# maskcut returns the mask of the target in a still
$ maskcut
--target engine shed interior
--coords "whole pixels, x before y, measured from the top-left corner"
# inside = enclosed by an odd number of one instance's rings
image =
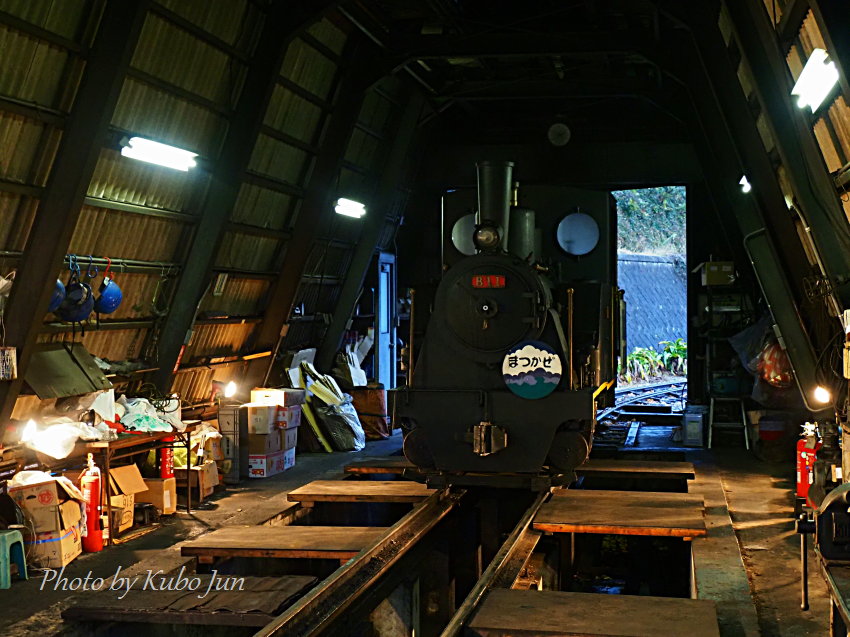
[[[850,192],[850,4],[841,0],[365,0],[0,0],[0,601],[0,633],[14,635],[254,634],[259,635],[849,635],[850,631]],[[687,319],[663,333],[652,325],[682,306]],[[664,224],[672,209],[684,219],[676,233]],[[631,241],[650,228],[656,242]]]

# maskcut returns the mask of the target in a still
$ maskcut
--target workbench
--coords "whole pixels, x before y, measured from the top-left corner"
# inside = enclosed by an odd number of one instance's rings
[[[134,434],[127,433],[119,435],[118,439],[111,441],[78,441],[70,455],[63,459],[42,459],[40,463],[42,468],[47,471],[57,471],[75,466],[84,466],[86,457],[90,453],[94,454],[96,463],[101,470],[103,478],[102,482],[103,496],[102,500],[110,525],[112,520],[112,511],[111,500],[109,496],[110,472],[113,461],[126,458],[153,450],[169,447],[185,446],[187,455],[187,464],[191,468],[190,437],[198,422],[189,422],[183,432],[174,431],[166,432],[149,432]],[[191,488],[187,486],[187,513],[191,513]],[[109,532],[106,542],[107,546],[113,544],[113,533]],[[174,440],[165,440],[172,437]]]
[[[720,635],[714,602],[706,600],[551,591],[532,591],[496,589],[489,593],[470,621],[467,634],[479,637],[512,637],[538,635],[589,637],[662,637],[667,636],[716,637]]]

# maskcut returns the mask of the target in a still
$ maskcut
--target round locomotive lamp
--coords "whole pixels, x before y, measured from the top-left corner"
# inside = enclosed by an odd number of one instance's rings
[[[485,222],[476,227],[473,237],[474,244],[479,250],[486,251],[491,251],[497,249],[501,242],[501,233],[499,228],[495,225],[489,222]]]
[[[578,212],[567,215],[563,218],[557,227],[556,236],[559,245],[568,255],[581,256],[589,253],[597,246],[600,236],[599,226],[592,216]]]
[[[451,236],[452,243],[459,252],[467,256],[473,256],[476,252],[475,244],[473,241],[473,236],[475,232],[475,214],[467,214],[456,221],[452,227]]]

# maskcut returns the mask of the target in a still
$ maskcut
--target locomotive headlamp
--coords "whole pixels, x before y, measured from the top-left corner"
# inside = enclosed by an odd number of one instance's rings
[[[501,241],[501,235],[498,228],[494,225],[486,223],[477,227],[473,236],[473,241],[476,247],[480,250],[493,250],[497,248]]]

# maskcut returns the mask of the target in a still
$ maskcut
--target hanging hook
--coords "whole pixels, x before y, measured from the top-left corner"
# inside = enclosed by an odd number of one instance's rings
[[[97,267],[93,265],[94,261],[94,257],[92,255],[88,255],[89,262],[87,268],[87,276],[90,280],[95,278],[99,271]]]
[[[107,265],[105,269],[103,274],[104,278],[109,278],[111,273],[111,265],[112,261],[110,257],[105,257],[107,262]]]

